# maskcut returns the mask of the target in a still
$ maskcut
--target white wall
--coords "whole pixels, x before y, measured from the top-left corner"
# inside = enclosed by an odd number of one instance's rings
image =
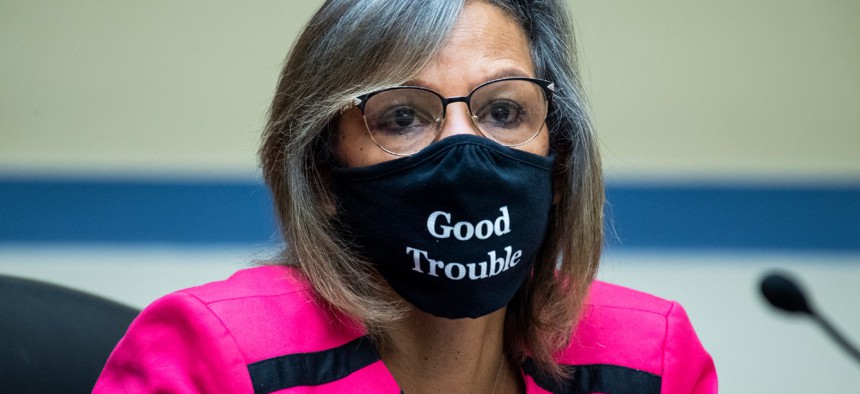
[[[581,60],[609,173],[616,178],[667,177],[694,178],[703,176],[732,179],[759,175],[788,178],[860,178],[860,66],[860,23],[860,2],[847,0],[801,1],[590,1],[570,0],[582,55]],[[194,173],[253,173],[258,137],[281,63],[294,38],[319,1],[268,1],[199,3],[160,1],[141,2],[84,0],[74,1],[0,1],[0,170],[47,171]]]

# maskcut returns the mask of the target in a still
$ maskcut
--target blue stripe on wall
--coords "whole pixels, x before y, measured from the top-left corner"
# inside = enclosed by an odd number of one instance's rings
[[[0,179],[0,242],[72,242],[95,243],[166,243],[189,244],[246,243],[270,243],[276,236],[276,225],[274,221],[268,189],[260,183],[219,181],[58,180]]]
[[[803,186],[747,186],[701,185],[624,186],[618,185],[607,189],[609,228],[614,227],[618,239],[612,240],[612,230],[608,231],[611,244],[617,248],[718,249],[771,249],[825,251],[860,251],[860,186],[833,186],[825,187]]]
[[[62,180],[0,179],[0,242],[15,243],[69,242],[90,243],[170,243],[194,245],[229,243],[274,243],[278,238],[267,187],[257,182],[225,181],[107,180],[84,179]],[[608,190],[608,242],[611,249],[642,248],[669,249],[771,249],[825,251],[860,251],[860,186],[748,186],[663,184],[659,185],[609,185]]]

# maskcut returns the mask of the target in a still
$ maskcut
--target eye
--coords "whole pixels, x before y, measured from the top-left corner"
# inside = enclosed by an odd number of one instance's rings
[[[392,116],[394,122],[400,127],[406,127],[412,125],[415,119],[415,113],[414,109],[410,108],[399,108],[394,110]]]
[[[514,115],[512,109],[509,105],[497,105],[490,109],[490,115],[494,121],[499,122],[505,122],[510,121],[512,115]]]
[[[512,100],[496,100],[482,107],[476,116],[479,123],[494,127],[510,128],[517,127],[522,123],[525,117],[525,112],[522,106]]]
[[[373,121],[372,130],[374,132],[390,134],[407,134],[424,132],[434,124],[435,120],[429,114],[414,107],[403,105],[398,106],[394,106],[381,112],[377,118]]]

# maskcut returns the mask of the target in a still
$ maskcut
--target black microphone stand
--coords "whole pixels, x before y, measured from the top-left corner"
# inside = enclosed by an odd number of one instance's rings
[[[761,282],[761,291],[765,298],[775,307],[781,310],[791,313],[800,313],[809,316],[818,323],[839,346],[860,363],[860,351],[854,346],[827,320],[819,313],[816,312],[810,305],[804,293],[796,283],[788,277],[782,274],[776,273],[771,273],[764,278]]]

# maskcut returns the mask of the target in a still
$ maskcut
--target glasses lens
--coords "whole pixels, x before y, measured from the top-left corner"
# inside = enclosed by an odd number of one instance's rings
[[[395,88],[373,95],[367,100],[364,110],[364,117],[369,132],[376,143],[383,148],[396,154],[409,154],[419,151],[434,141],[443,111],[442,103],[439,97],[430,91],[413,88]]]
[[[516,145],[524,143],[530,140],[539,133],[546,118],[548,109],[547,100],[542,87],[534,82],[526,80],[501,80],[484,85],[475,90],[471,97],[470,106],[475,124],[485,136],[505,145]]]

